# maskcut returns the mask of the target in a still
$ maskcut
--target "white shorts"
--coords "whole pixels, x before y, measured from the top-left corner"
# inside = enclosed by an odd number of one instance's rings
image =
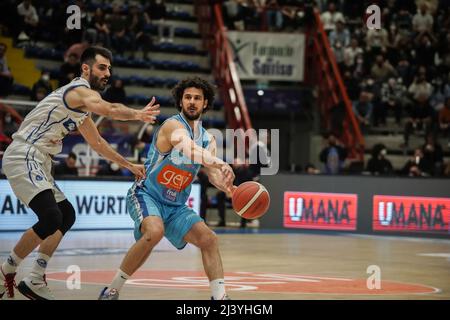
[[[32,145],[24,142],[14,140],[7,149],[4,154],[2,164],[3,170],[9,182],[11,187],[18,199],[28,206],[31,200],[39,193],[50,188],[53,192],[57,203],[67,199],[61,191],[56,184],[51,174],[52,162],[50,155],[43,153]]]

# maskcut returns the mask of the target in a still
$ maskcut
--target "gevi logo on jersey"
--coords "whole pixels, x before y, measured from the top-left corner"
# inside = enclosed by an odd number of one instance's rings
[[[170,189],[173,189],[179,192],[187,188],[193,179],[193,175],[190,171],[185,171],[171,165],[166,165],[157,176],[157,181],[161,184]]]

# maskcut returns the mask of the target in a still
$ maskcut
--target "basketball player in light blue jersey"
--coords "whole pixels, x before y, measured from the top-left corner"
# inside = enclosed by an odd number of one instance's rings
[[[136,182],[129,191],[126,199],[128,211],[135,223],[134,235],[136,242],[129,250],[110,286],[103,289],[99,297],[102,300],[116,300],[119,296],[119,292],[127,280],[148,258],[152,250],[164,236],[178,249],[183,249],[188,242],[201,249],[204,268],[209,281],[213,299],[221,300],[228,298],[225,291],[224,274],[216,234],[208,227],[200,216],[185,204],[191,189],[191,184],[202,165],[206,168],[210,182],[219,189],[231,196],[234,189],[233,183],[234,175],[230,166],[216,156],[216,143],[213,137],[201,126],[200,117],[214,102],[214,88],[206,81],[197,77],[186,79],[177,84],[172,92],[177,107],[181,112],[165,121],[154,135],[145,165],[146,169],[146,179],[142,182]]]
[[[74,208],[57,186],[51,173],[52,158],[62,151],[62,139],[70,132],[78,130],[92,149],[107,159],[129,169],[138,179],[145,176],[145,166],[131,163],[114,150],[100,135],[91,117],[92,113],[120,120],[136,120],[153,123],[159,111],[154,99],[145,107],[139,110],[127,107],[121,104],[110,103],[102,99],[99,92],[105,89],[110,75],[112,56],[110,51],[101,47],[92,47],[85,50],[81,57],[81,76],[68,84],[55,90],[45,98],[26,116],[17,132],[13,136],[13,141],[6,150],[3,159],[3,170],[17,198],[32,209],[38,218],[38,222],[25,232],[6,260],[0,267],[0,298],[14,298],[16,269],[22,261],[27,256],[39,245],[39,250],[30,274],[21,281],[17,287],[22,294],[31,299],[48,300],[55,298],[47,286],[45,273],[48,262],[64,235],[74,224],[76,217]]]

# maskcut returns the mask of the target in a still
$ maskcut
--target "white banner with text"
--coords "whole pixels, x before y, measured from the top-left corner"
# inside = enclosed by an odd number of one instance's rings
[[[75,209],[76,215],[76,221],[72,229],[80,230],[97,229],[133,229],[133,223],[127,212],[125,203],[126,195],[133,182],[129,181],[86,181],[60,180],[57,183]],[[0,179],[0,231],[16,230],[19,231],[28,229],[37,222],[37,217],[30,208],[28,208],[17,199],[6,179]],[[200,184],[193,184],[190,196],[186,204],[199,214],[200,207]]]
[[[247,80],[268,80],[291,81],[303,81],[304,77],[304,66],[305,38],[305,34],[291,34],[259,32],[246,32],[228,31],[228,39],[234,56],[234,60],[240,79]]]

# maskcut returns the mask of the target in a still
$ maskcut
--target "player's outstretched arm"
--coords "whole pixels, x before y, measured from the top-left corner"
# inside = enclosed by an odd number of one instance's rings
[[[137,179],[141,179],[145,178],[145,168],[143,165],[139,165],[133,164],[127,160],[118,153],[109,145],[107,141],[103,139],[99,133],[93,121],[89,116],[78,128],[80,132],[86,141],[92,148],[94,150],[105,158],[120,165],[121,166],[130,170],[135,175]]]
[[[156,101],[154,97],[152,99],[149,104],[142,109],[139,110],[127,107],[125,105],[118,103],[110,103],[102,99],[99,93],[86,87],[81,86],[71,90],[66,94],[65,99],[66,102],[70,108],[74,108],[104,116],[117,120],[137,120],[145,122],[154,123],[158,114],[160,113],[159,104],[155,104]]]
[[[220,190],[226,193],[228,197],[231,197],[233,192],[236,187],[232,185],[235,177],[231,167],[227,164],[226,164],[220,168],[212,167],[206,168],[206,172],[210,183]],[[211,152],[211,155],[215,157],[217,153],[216,154],[217,149],[216,142],[213,136],[212,139],[207,150]]]

